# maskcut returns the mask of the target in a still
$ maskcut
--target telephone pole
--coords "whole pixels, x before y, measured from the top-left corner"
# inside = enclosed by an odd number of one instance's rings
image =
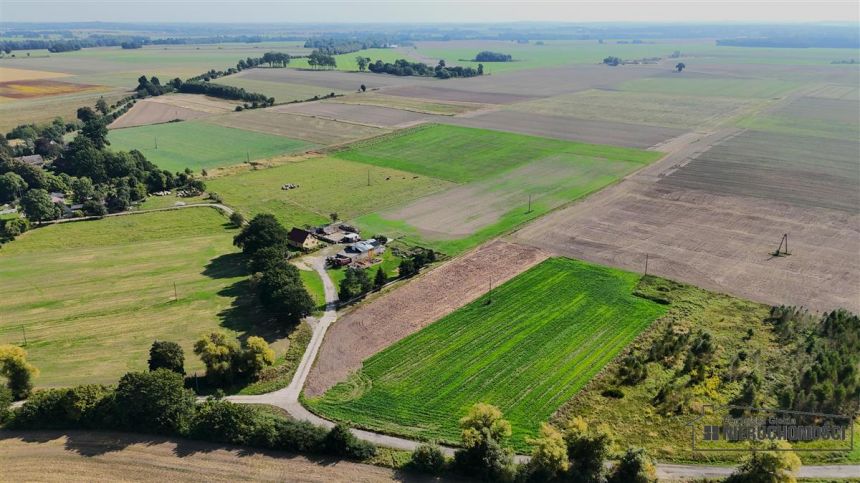
[[[23,333],[24,345],[25,346],[27,345],[26,328],[22,324],[21,328]]]
[[[644,276],[647,276],[648,272],[648,262],[649,256],[646,252],[645,267],[645,271]]]
[[[173,284],[174,292],[174,301],[177,301],[178,299],[176,284],[175,280]]]

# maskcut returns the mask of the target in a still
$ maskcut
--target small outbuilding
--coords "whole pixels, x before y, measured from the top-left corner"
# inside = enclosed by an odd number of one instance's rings
[[[296,248],[306,251],[318,248],[319,242],[310,232],[300,228],[293,227],[288,234],[288,244]]]

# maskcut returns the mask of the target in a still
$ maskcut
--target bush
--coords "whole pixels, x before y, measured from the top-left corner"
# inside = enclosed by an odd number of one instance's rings
[[[189,437],[209,441],[241,445],[250,444],[255,440],[258,424],[258,419],[256,410],[249,406],[231,403],[227,401],[211,400],[198,406],[196,411],[190,423]]]
[[[432,444],[422,444],[416,448],[413,452],[409,463],[409,467],[414,470],[434,475],[438,475],[445,471],[447,464],[445,457],[438,445]]]
[[[29,230],[30,226],[29,221],[25,218],[13,218],[11,219],[5,220],[0,228],[0,239],[6,238],[4,239],[12,240],[18,236]]]
[[[32,379],[38,375],[38,370],[26,361],[27,354],[25,350],[19,347],[11,345],[0,345],[0,376],[7,378],[7,386],[11,391],[15,399],[24,399],[30,395],[33,386]]]
[[[184,388],[184,380],[180,374],[162,368],[151,372],[128,373],[121,378],[116,390],[116,413],[120,426],[128,430],[166,434],[185,434],[195,409],[195,398],[192,392]]]
[[[238,227],[242,227],[245,221],[244,217],[241,213],[237,212],[234,211],[229,217],[230,221],[234,226]]]
[[[10,408],[13,401],[13,398],[11,390],[4,386],[0,386],[0,425],[6,422],[9,418],[11,414]]]
[[[323,446],[326,452],[332,455],[361,460],[369,458],[376,454],[376,448],[373,444],[359,440],[350,432],[349,427],[341,423],[339,423],[329,431],[325,438]]]
[[[20,429],[81,429],[110,428],[115,421],[112,417],[113,407],[113,393],[108,387],[99,385],[86,385],[65,389],[53,389],[35,392],[15,414],[11,426]]]
[[[277,436],[275,448],[298,452],[324,452],[328,432],[324,427],[316,426],[306,421],[284,420],[277,420],[275,423],[275,429]]]
[[[149,370],[152,371],[162,368],[170,370],[179,374],[185,375],[184,364],[184,352],[181,346],[175,342],[163,341],[154,341],[151,347],[148,364]]]
[[[800,467],[801,461],[793,451],[755,451],[745,458],[736,471],[725,480],[726,483],[792,483],[796,481],[795,474]],[[779,442],[770,449],[790,449],[789,443]]]
[[[625,394],[623,391],[617,388],[610,388],[601,392],[601,395],[608,398],[619,399],[623,398]]]
[[[649,483],[657,481],[655,466],[643,449],[628,449],[613,470],[608,480],[608,483]]]

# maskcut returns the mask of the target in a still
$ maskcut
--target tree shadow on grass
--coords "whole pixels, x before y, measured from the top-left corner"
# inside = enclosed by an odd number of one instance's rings
[[[247,267],[247,258],[241,253],[230,253],[219,256],[210,261],[203,270],[202,274],[213,279],[232,278],[249,275]]]
[[[297,324],[288,323],[281,320],[275,315],[262,308],[256,295],[251,288],[250,281],[246,279],[237,282],[219,291],[218,295],[225,297],[232,297],[231,306],[218,313],[222,326],[240,333],[239,340],[243,342],[250,336],[258,336],[270,343],[286,338],[295,330]]]

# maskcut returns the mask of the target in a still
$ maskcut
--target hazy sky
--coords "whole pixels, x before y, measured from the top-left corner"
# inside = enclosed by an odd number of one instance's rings
[[[668,22],[721,21],[772,22],[860,21],[860,1],[755,1],[733,0],[716,1],[702,0],[648,2],[639,0],[575,1],[491,1],[405,0],[387,1],[365,0],[267,1],[211,0],[0,0],[0,21],[26,21],[207,22],[338,22],[480,22],[547,21],[582,22],[595,21],[664,21]]]

